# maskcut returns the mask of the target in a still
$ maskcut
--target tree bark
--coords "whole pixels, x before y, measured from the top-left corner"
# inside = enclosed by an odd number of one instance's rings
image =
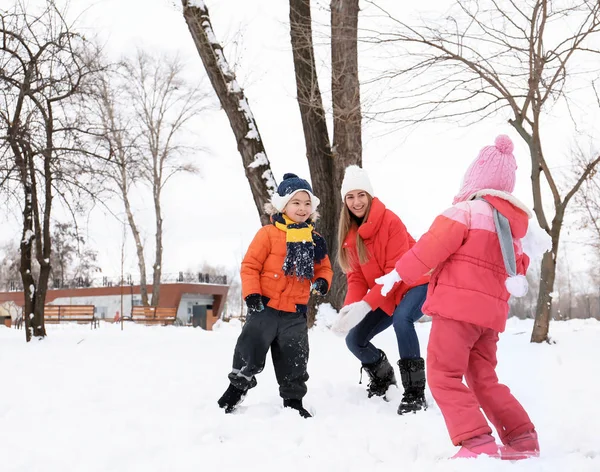
[[[24,167],[21,167],[21,181],[24,192],[23,225],[23,229],[20,247],[20,272],[23,285],[24,301],[23,318],[25,326],[26,341],[29,342],[33,336],[45,336],[45,329],[43,321],[43,313],[37,308],[39,297],[36,288],[35,280],[32,273],[33,246],[35,239],[35,233],[33,227],[33,215],[32,196],[33,192],[27,169],[29,157],[22,156],[19,163]]]
[[[160,195],[161,186],[160,177],[157,184],[156,181],[153,189],[155,212],[156,227],[155,244],[155,260],[153,268],[153,281],[152,306],[158,306],[160,294],[160,286],[162,270],[162,256],[163,252],[162,239],[162,226],[163,222],[162,217]]]
[[[540,292],[539,292],[535,319],[531,337],[531,342],[541,343],[549,341],[549,325],[551,317],[552,303],[552,295],[555,280],[556,266],[554,255],[554,251],[544,254],[541,267]]]
[[[276,182],[273,176],[264,146],[255,120],[243,90],[237,82],[235,74],[226,61],[222,47],[217,41],[213,31],[207,7],[202,3],[198,6],[187,0],[182,0],[184,17],[188,25],[192,37],[212,85],[227,116],[237,142],[238,150],[242,158],[246,176],[250,186],[256,207],[263,225],[269,224],[269,217],[264,212],[264,207],[270,200],[271,195],[276,191]]]
[[[336,262],[338,217],[341,204],[339,189],[332,185],[335,170],[323,104],[317,74],[312,35],[310,0],[290,0],[290,30],[298,101],[303,128],[308,162],[314,191],[321,200],[319,210],[320,218],[316,227],[326,240],[334,269],[334,274],[338,272],[336,288],[341,281],[345,286],[345,278]],[[343,300],[343,290],[333,290],[323,299],[313,299],[309,311],[309,325],[313,324],[316,309],[314,303],[328,302],[337,308],[341,307]]]
[[[360,86],[358,76],[358,40],[357,35],[359,4],[359,0],[331,0],[331,37],[333,120],[334,128],[332,153],[333,157],[333,188],[337,190],[334,198],[338,201],[345,168],[353,164],[362,166],[362,132],[361,123],[362,119],[360,99]],[[345,278],[339,269],[334,274],[332,299],[342,300],[345,295],[346,287]]]
[[[556,213],[552,221],[552,225],[550,235],[552,239],[552,248],[550,252],[546,252],[543,256],[541,265],[540,284],[534,324],[531,337],[531,341],[536,343],[549,342],[549,327],[552,314],[553,295],[556,277],[556,264],[559,247],[560,234],[562,227],[566,206],[564,203],[556,209]]]
[[[121,187],[122,197],[125,208],[128,224],[135,242],[136,248],[138,266],[140,273],[140,289],[141,301],[143,306],[149,306],[146,269],[145,263],[144,248],[141,239],[140,233],[135,222],[128,195],[127,180],[125,165],[121,165]]]

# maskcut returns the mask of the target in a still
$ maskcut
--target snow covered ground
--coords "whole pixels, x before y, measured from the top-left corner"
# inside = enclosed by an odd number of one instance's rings
[[[527,408],[539,431],[543,457],[514,463],[486,458],[456,461],[446,460],[456,450],[449,441],[440,412],[428,395],[432,407],[424,413],[401,417],[395,413],[401,392],[391,392],[392,402],[366,398],[364,385],[358,385],[359,367],[341,340],[323,326],[311,330],[310,382],[305,404],[316,416],[306,421],[292,411],[282,409],[270,361],[238,413],[226,416],[215,402],[225,388],[233,349],[240,328],[238,323],[221,324],[214,333],[191,328],[127,326],[105,324],[94,332],[83,326],[50,326],[48,339],[25,344],[23,331],[0,327],[0,366],[3,404],[0,409],[0,468],[3,472],[66,471],[318,471],[600,471],[600,445],[597,423],[600,417],[598,363],[600,356],[600,322],[594,320],[554,322],[550,330],[556,345],[533,345],[528,342],[533,322],[511,319],[501,340],[499,374]],[[398,357],[392,329],[375,339],[393,361]],[[429,323],[417,325],[423,350],[426,346]]]

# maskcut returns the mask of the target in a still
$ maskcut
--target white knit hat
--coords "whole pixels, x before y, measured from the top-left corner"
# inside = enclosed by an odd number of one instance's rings
[[[286,173],[278,187],[277,192],[272,195],[271,202],[274,207],[281,213],[293,196],[299,192],[305,192],[310,196],[313,212],[315,211],[320,203],[320,199],[314,195],[310,184],[305,180],[292,173]]]
[[[364,190],[372,196],[374,196],[373,188],[371,184],[370,180],[366,171],[356,165],[351,165],[346,168],[344,177],[341,188],[341,194],[343,201],[347,193],[354,190]]]

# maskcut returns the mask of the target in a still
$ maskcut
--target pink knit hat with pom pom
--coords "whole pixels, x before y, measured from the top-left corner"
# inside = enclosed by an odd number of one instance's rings
[[[509,137],[505,135],[499,135],[495,140],[494,146],[486,146],[479,153],[477,157],[469,167],[464,176],[460,191],[454,198],[453,204],[471,199],[478,191],[485,189],[490,189],[510,193],[514,190],[517,165],[514,157],[512,153],[514,148],[513,143]]]

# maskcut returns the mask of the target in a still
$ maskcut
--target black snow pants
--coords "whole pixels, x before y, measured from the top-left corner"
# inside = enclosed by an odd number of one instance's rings
[[[255,386],[257,382],[255,376],[263,370],[267,353],[270,347],[276,377],[279,384],[280,396],[284,399],[302,399],[306,394],[307,390],[306,383],[308,379],[307,366],[309,350],[307,321],[305,313],[293,313],[280,311],[267,306],[260,312],[250,312],[239,336],[234,352],[232,372],[228,376],[233,385],[241,389],[246,390]]]

